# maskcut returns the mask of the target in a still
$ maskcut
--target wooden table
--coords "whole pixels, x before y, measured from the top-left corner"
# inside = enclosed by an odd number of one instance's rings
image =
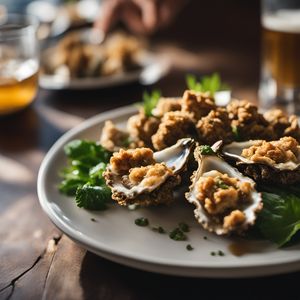
[[[263,278],[230,280],[192,279],[160,275],[131,269],[103,259],[81,248],[56,229],[40,208],[36,192],[36,179],[40,164],[49,147],[67,130],[79,123],[84,119],[107,110],[139,101],[145,88],[137,84],[99,91],[60,92],[40,91],[34,105],[19,114],[0,119],[0,299],[173,299],[202,299],[215,298],[266,299],[289,295],[292,291],[297,291],[296,281],[300,277],[300,273]],[[185,87],[184,76],[188,71],[203,74],[218,70],[233,89],[236,96],[257,101],[256,95],[259,71],[259,10],[257,1],[222,1],[212,0],[208,3],[192,2],[168,31],[158,36],[153,40],[160,52],[166,54],[172,59],[173,67],[169,75],[154,86],[161,89],[164,95],[181,95]]]

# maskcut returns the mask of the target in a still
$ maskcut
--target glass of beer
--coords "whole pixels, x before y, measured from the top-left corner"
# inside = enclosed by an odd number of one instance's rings
[[[283,109],[290,113],[300,113],[300,0],[262,0],[262,12],[261,19],[263,31],[262,34],[262,64],[260,88],[259,93],[260,103],[263,108],[268,109],[274,107],[278,107]]]
[[[0,116],[14,112],[26,107],[33,101],[37,92],[38,82],[38,69],[39,65],[38,61],[38,48],[36,36],[36,32],[37,24],[33,18],[25,15],[14,15],[0,14]]]

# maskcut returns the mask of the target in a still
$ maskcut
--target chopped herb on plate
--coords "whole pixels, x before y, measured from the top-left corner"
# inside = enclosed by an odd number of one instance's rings
[[[186,247],[186,248],[188,251],[192,251],[194,249],[189,243]]]
[[[187,240],[187,236],[184,233],[180,228],[176,228],[170,232],[169,237],[172,239],[176,241],[183,241]]]
[[[144,227],[149,225],[149,222],[147,218],[141,217],[142,218],[138,218],[135,220],[135,224],[138,226]]]

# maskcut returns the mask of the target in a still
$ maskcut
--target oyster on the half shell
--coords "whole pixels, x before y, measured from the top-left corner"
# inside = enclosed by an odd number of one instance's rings
[[[262,140],[252,140],[244,142],[234,142],[223,147],[222,152],[225,158],[234,161],[238,169],[244,174],[252,178],[257,182],[272,183],[278,183],[286,185],[300,182],[300,147],[298,142],[292,137],[284,137],[279,140],[267,142]]]
[[[195,158],[198,163],[198,169],[192,174],[191,181],[192,181],[189,192],[186,193],[186,199],[196,207],[194,213],[197,220],[206,230],[221,235],[234,232],[239,234],[248,229],[248,227],[254,224],[256,219],[257,214],[262,208],[262,199],[261,194],[256,191],[255,186],[255,182],[251,179],[242,175],[239,171],[230,165],[221,158],[215,155],[202,155],[199,146],[194,151]]]
[[[190,138],[180,140],[174,145],[161,151],[155,152],[148,148],[140,148],[125,150],[121,149],[119,152],[115,152],[111,158],[104,175],[107,185],[112,189],[112,198],[122,205],[138,204],[145,206],[161,204],[168,204],[174,200],[173,189],[181,182],[181,178],[180,174],[185,170],[191,153],[194,146],[194,140]]]

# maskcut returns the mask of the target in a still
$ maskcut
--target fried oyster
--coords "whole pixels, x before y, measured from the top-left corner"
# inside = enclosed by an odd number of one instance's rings
[[[300,131],[298,117],[295,115],[287,116],[282,110],[278,109],[273,109],[264,113],[265,118],[273,128],[276,135],[276,138],[280,138],[284,136],[290,136],[294,138],[299,142],[300,142]]]
[[[276,138],[275,133],[272,127],[262,114],[259,113],[257,106],[245,100],[232,100],[227,106],[228,115],[231,122],[232,129],[236,132],[239,140],[260,139],[271,140]]]
[[[201,150],[198,146],[194,151],[195,158],[198,163],[198,168],[193,174],[191,178],[191,185],[189,190],[186,194],[186,199],[196,207],[194,211],[195,217],[200,224],[208,231],[221,235],[232,233],[236,233],[240,234],[247,230],[255,222],[257,214],[262,208],[262,199],[261,194],[256,191],[255,186],[255,182],[250,178],[243,175],[236,169],[219,157],[213,154],[201,155]]]
[[[276,141],[252,140],[239,143],[235,142],[225,146],[222,150],[225,156],[235,161],[237,166],[240,171],[258,182],[271,183],[278,183],[288,185],[300,182],[300,145],[293,137],[284,137]]]
[[[161,97],[158,102],[156,106],[153,110],[152,113],[155,117],[159,117],[160,118],[164,116],[164,114],[173,111],[180,111],[181,109],[182,103],[182,99],[178,98],[169,98]]]
[[[190,115],[190,116],[195,123],[204,116],[205,116],[212,110],[216,109],[216,106],[213,97],[212,97],[207,93],[195,92],[190,90],[186,90],[188,91],[185,91],[182,100],[182,107],[181,111],[186,114]]]
[[[189,114],[179,111],[170,112],[166,113],[163,117],[156,133],[152,137],[152,143],[155,150],[161,150],[176,143],[178,139],[189,137],[193,136],[195,131],[194,124],[191,120],[191,116]]]
[[[150,116],[150,117],[146,116],[144,112],[140,110],[139,114],[133,116],[128,119],[127,125],[127,129],[130,136],[130,139],[135,142],[141,147],[142,146],[153,148],[152,141],[152,137],[159,127],[160,121],[158,118]]]
[[[112,152],[120,150],[121,148],[128,147],[129,135],[128,133],[117,128],[115,124],[111,121],[106,121],[102,130],[102,132],[100,138],[100,144],[106,149]]]
[[[201,118],[196,125],[197,132],[198,134],[198,138],[201,143],[211,145],[220,140],[223,140],[224,143],[230,143],[233,139],[233,135],[231,127],[231,123],[229,119],[227,111],[223,108],[218,108],[213,110],[206,116]]]
[[[107,185],[112,189],[112,199],[116,200],[121,205],[138,204],[144,206],[163,204],[170,204],[174,199],[173,193],[174,187],[178,185],[181,181],[180,173],[186,169],[186,165],[194,143],[192,139],[187,138],[180,140],[174,145],[162,151],[154,152],[148,148],[139,148],[126,150],[122,149],[118,152],[115,152],[111,158],[104,175]]]

